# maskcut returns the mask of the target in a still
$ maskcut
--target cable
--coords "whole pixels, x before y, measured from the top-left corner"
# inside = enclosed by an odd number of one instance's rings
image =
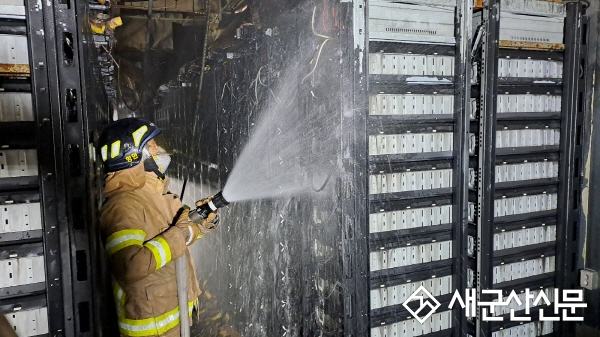
[[[319,37],[321,37],[325,39],[331,39],[331,37],[317,33],[314,26],[315,21],[316,7],[316,5],[313,9],[313,13],[312,17],[311,26],[313,34]]]
[[[318,65],[319,59],[323,48],[327,41],[328,43],[329,39],[327,39],[323,41],[323,42],[320,46],[315,63],[315,64],[311,71],[302,79],[301,83],[302,83],[309,77],[314,73]]]
[[[332,166],[325,181],[321,187],[317,189],[314,188],[314,185],[313,187],[313,191],[318,193],[319,192],[323,191],[324,187],[325,188],[329,181],[333,173],[333,171],[335,168],[335,166]]]
[[[141,95],[140,98],[137,102],[136,108],[134,109],[131,108],[124,98],[122,92],[120,78],[120,67],[118,67],[117,76],[118,74],[117,85],[117,89],[123,103],[130,111],[135,112],[141,105],[142,97]],[[142,87],[142,94],[143,96],[144,91],[144,87]],[[135,88],[133,91],[134,91],[135,94]]]
[[[103,45],[101,47],[104,49],[107,54],[115,64],[118,67],[116,68],[120,68],[120,66],[116,60],[114,58],[109,50]]]
[[[237,101],[237,97],[233,94],[230,84],[229,84],[232,80],[230,79],[223,85],[222,92],[220,100],[223,100],[224,95],[226,87],[227,88],[229,88],[229,90],[233,98],[234,97]]]
[[[584,3],[584,7],[582,8],[586,9],[590,7],[590,2],[587,0],[580,0],[580,2]]]
[[[325,39],[320,45],[318,53],[315,62],[315,64],[311,71],[302,79],[301,83],[302,83],[309,77],[314,73],[318,65],[320,57],[321,54],[324,46],[331,38],[329,36],[317,33],[314,26],[315,21],[316,9],[316,5],[313,9],[313,12],[311,21],[311,25],[312,31],[314,35]]]
[[[257,75],[255,79],[252,83],[254,83],[255,100],[253,102],[256,104],[254,105],[258,105],[258,88],[259,80],[263,86],[267,86],[264,84],[263,85],[261,78],[260,80],[260,76],[261,70],[266,66],[261,66],[263,67],[260,67],[257,73]]]

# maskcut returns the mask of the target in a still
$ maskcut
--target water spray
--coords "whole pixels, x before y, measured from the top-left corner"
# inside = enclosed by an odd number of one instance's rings
[[[209,214],[223,207],[228,205],[230,203],[224,198],[222,190],[216,194],[214,196],[208,203],[204,204],[189,212],[189,218],[192,222],[196,223],[200,223],[204,219],[208,218]]]

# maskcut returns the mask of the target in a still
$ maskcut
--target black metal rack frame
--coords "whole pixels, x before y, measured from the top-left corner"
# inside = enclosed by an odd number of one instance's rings
[[[489,0],[484,2],[483,16],[486,35],[483,42],[480,100],[480,112],[479,124],[471,130],[478,132],[477,192],[473,199],[477,200],[476,222],[477,228],[477,281],[478,301],[491,301],[490,296],[482,293],[483,289],[502,289],[506,291],[544,284],[562,289],[575,289],[577,278],[577,233],[579,229],[579,209],[581,165],[581,146],[586,70],[585,62],[586,52],[582,42],[583,31],[586,27],[582,3],[566,3],[564,67],[563,80],[543,88],[544,92],[550,91],[562,95],[562,111],[560,116],[538,116],[546,118],[542,125],[525,115],[498,116],[496,112],[499,87],[505,92],[517,93],[536,92],[532,80],[526,79],[498,78],[498,58],[505,56],[523,58],[541,56],[562,59],[563,52],[544,53],[528,51],[500,50],[498,44],[501,0]],[[495,183],[495,165],[501,155],[504,160],[524,160],[514,153],[531,153],[531,151],[555,158],[558,153],[559,165],[559,179],[544,179],[521,185],[519,190],[506,183]],[[521,194],[537,189],[541,192],[552,188],[558,195],[558,206],[556,211],[548,211],[537,214],[494,218],[493,203],[498,197]],[[557,223],[557,243],[543,244],[515,248],[494,252],[493,234],[497,231],[530,223],[535,218],[539,219],[537,223]],[[517,152],[512,148],[496,150],[496,131],[501,127],[547,127],[554,123],[561,130],[560,146],[546,146],[539,148],[525,148]],[[556,268],[566,272],[545,274],[494,285],[491,266],[512,262],[509,256],[532,257],[543,256],[556,255]],[[476,323],[476,336],[490,336],[493,331],[513,326],[509,323],[497,324],[480,320],[483,308],[479,308]],[[554,335],[564,336],[574,334],[574,324],[567,322],[555,323]]]
[[[39,168],[39,181],[24,190],[1,192],[0,201],[26,202],[37,201],[41,202],[42,236],[28,235],[27,242],[34,242],[33,248],[38,247],[45,257],[46,279],[45,289],[28,287],[27,291],[2,300],[2,312],[10,312],[14,308],[26,309],[48,306],[49,336],[95,336],[102,327],[97,325],[99,314],[95,308],[97,301],[94,295],[96,281],[93,277],[98,267],[91,262],[91,249],[97,242],[96,230],[95,195],[90,195],[91,182],[94,177],[90,153],[90,132],[93,128],[96,114],[88,114],[92,105],[101,110],[106,103],[102,92],[96,91],[85,83],[96,64],[84,61],[90,56],[85,41],[89,34],[87,17],[88,3],[69,0],[46,2],[25,0],[26,18],[22,30],[16,28],[18,24],[3,33],[26,34],[28,39],[31,83],[24,79],[2,80],[0,84],[6,90],[31,92],[36,122],[2,123],[2,129],[11,128],[0,137],[11,148],[36,148]],[[21,239],[16,246],[4,246],[17,256],[22,256],[18,253],[29,246]]]
[[[374,94],[384,91],[388,93],[441,94],[454,95],[454,114],[450,116],[438,116],[434,118],[405,116],[368,116],[368,134],[384,133],[388,131],[400,132],[407,130],[414,132],[434,130],[453,133],[453,152],[387,155],[379,157],[368,157],[367,144],[362,148],[362,139],[357,139],[357,144],[364,152],[358,154],[357,158],[367,160],[370,172],[397,170],[403,167],[413,169],[437,167],[453,169],[451,188],[377,195],[369,195],[368,190],[364,191],[367,200],[366,213],[361,213],[363,231],[357,230],[357,234],[372,238],[367,242],[359,241],[359,246],[366,245],[369,251],[377,251],[385,239],[389,247],[408,242],[415,244],[448,239],[453,242],[451,259],[369,273],[368,261],[363,265],[355,279],[371,274],[366,290],[355,289],[360,293],[368,294],[370,290],[384,284],[391,285],[437,277],[453,275],[452,289],[466,289],[469,282],[467,267],[472,263],[468,255],[468,193],[469,141],[471,78],[471,20],[473,4],[469,0],[457,2],[455,14],[455,46],[397,43],[365,42],[364,59],[366,59],[370,50],[455,56],[454,76],[444,77],[453,83],[446,85],[434,85],[420,86],[404,81],[409,76],[369,75],[367,91],[354,93],[368,103],[368,98],[360,95]],[[439,206],[453,204],[452,223],[418,231],[405,230],[406,239],[393,233],[368,234],[369,213],[378,211],[414,207],[427,207],[434,204]],[[369,327],[396,322],[399,317],[410,317],[403,305],[371,311],[367,300],[361,308],[355,310],[356,314],[367,313],[371,317]],[[452,311],[453,328],[426,335],[431,336],[464,336],[472,331],[462,309],[455,305]],[[355,10],[355,25],[366,22],[361,18],[365,13],[359,5]],[[436,298],[446,307],[453,293]],[[358,104],[355,108],[367,115],[368,107]],[[362,42],[368,35],[368,28],[365,28],[366,34],[357,38]],[[365,172],[360,179],[366,182],[369,173]],[[361,56],[355,50],[355,59],[362,60]],[[355,33],[360,32],[362,28],[355,28]],[[410,302],[409,308],[417,304]],[[366,61],[362,67],[367,68]],[[352,335],[351,329],[347,336]],[[358,194],[357,199],[363,198]]]
[[[343,161],[344,170],[349,173],[342,181],[343,190],[342,199],[342,239],[344,299],[344,337],[369,335],[370,321],[369,293],[368,230],[369,205],[367,180],[368,176],[368,132],[367,120],[368,102],[367,61],[369,53],[366,19],[368,15],[367,1],[357,0],[347,7],[352,14],[347,16],[347,26],[352,28],[342,41],[346,67],[342,80],[343,90],[341,100],[343,108],[363,112],[353,114],[349,117],[344,117],[342,123],[342,148],[349,148],[353,157]]]

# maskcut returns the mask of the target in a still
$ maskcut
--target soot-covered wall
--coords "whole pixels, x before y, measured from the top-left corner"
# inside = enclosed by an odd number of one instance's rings
[[[348,180],[344,159],[354,156],[346,149],[341,125],[345,111],[342,96],[348,56],[344,51],[348,34],[348,6],[331,1],[255,1],[250,6],[252,25],[234,48],[210,51],[207,63],[210,68],[204,75],[200,101],[197,105],[199,75],[184,82],[172,80],[170,89],[157,98],[153,118],[171,142],[174,152],[174,162],[168,172],[172,179],[171,191],[179,194],[186,179],[184,202],[188,204],[222,190],[237,165],[236,189],[243,189],[243,193],[267,196],[261,200],[246,196],[221,211],[221,228],[196,243],[193,249],[200,281],[205,293],[203,307],[205,317],[221,317],[218,322],[227,322],[243,336],[296,336],[339,335],[344,329],[342,230],[342,195]],[[198,335],[211,335],[209,325],[192,329]],[[252,150],[243,151],[248,143]]]

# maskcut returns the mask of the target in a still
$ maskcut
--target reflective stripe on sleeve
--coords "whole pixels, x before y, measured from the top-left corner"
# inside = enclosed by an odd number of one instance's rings
[[[105,247],[110,257],[111,256],[120,250],[126,247],[133,245],[137,245],[141,246],[143,244],[146,234],[143,230],[131,229],[127,229],[118,231],[112,234],[107,238],[107,242]]]
[[[145,243],[144,246],[151,250],[156,261],[156,270],[161,268],[171,261],[171,251],[169,245],[162,237],[158,237]]]

